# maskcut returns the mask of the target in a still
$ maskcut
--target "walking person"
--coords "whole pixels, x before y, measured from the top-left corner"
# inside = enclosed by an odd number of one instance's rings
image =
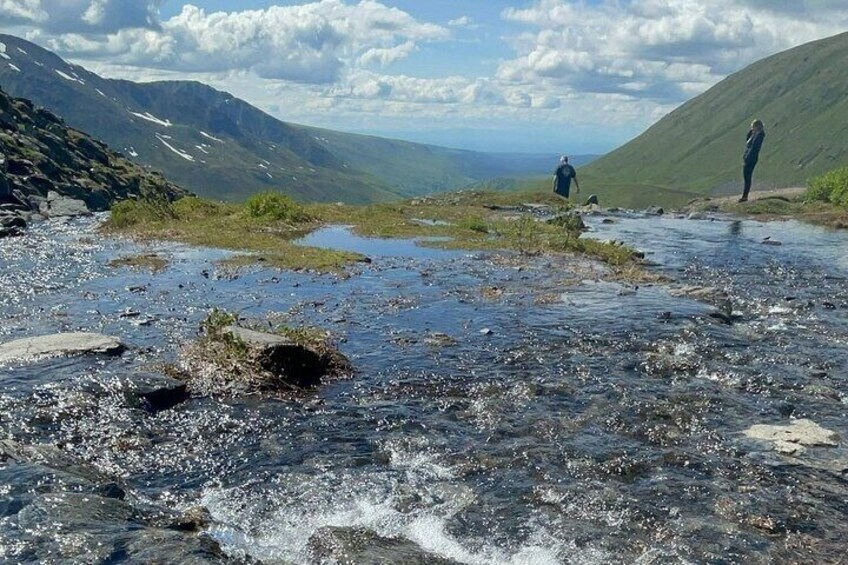
[[[553,191],[557,194],[565,198],[569,197],[571,181],[574,180],[576,189],[575,193],[579,194],[579,183],[577,179],[576,170],[568,162],[568,156],[562,156],[554,174],[553,183]]]
[[[742,196],[738,202],[746,202],[751,188],[753,172],[758,160],[760,151],[765,135],[763,122],[756,118],[752,123],[746,137],[746,143],[745,150],[743,154],[743,173],[744,187]]]

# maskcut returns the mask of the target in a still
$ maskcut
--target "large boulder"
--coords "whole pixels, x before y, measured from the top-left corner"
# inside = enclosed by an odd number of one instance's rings
[[[14,361],[26,361],[46,357],[82,354],[94,354],[119,355],[125,350],[125,346],[117,338],[97,333],[69,332],[20,339],[5,343],[0,345],[0,363],[6,363]]]
[[[41,213],[48,217],[78,216],[91,214],[91,212],[86,204],[83,200],[76,199],[65,196],[51,190],[48,194],[46,203],[41,208]]]

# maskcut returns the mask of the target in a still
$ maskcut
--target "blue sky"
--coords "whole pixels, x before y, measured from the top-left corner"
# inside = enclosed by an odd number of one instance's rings
[[[168,79],[200,80],[240,97],[285,121],[485,151],[580,153],[603,153],[635,136],[684,101],[759,58],[848,29],[848,3],[840,0],[245,0],[0,0],[0,31],[20,35],[104,76],[141,81]]]

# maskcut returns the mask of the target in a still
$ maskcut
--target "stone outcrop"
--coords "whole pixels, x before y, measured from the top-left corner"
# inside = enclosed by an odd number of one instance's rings
[[[15,361],[26,361],[46,357],[81,354],[95,354],[118,355],[125,350],[125,346],[116,338],[96,333],[69,332],[56,334],[25,338],[12,341],[0,345],[0,364]]]
[[[46,110],[35,106],[29,100],[12,98],[0,89],[0,237],[20,235],[31,215],[54,216],[78,215],[107,209],[115,200],[150,195],[172,199],[189,193],[155,173],[137,165],[110,149],[104,144],[66,125],[61,118]]]

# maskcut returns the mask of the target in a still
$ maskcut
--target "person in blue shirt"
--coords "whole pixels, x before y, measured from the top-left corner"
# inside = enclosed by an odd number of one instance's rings
[[[738,202],[746,202],[751,188],[753,171],[758,161],[760,151],[765,135],[763,122],[757,119],[752,122],[751,127],[747,133],[745,150],[743,154],[743,173],[744,187],[742,196]]]
[[[562,156],[554,174],[553,185],[553,191],[557,194],[565,198],[569,197],[571,181],[573,178],[576,189],[575,194],[579,193],[579,185],[574,167],[569,164],[567,156]]]

